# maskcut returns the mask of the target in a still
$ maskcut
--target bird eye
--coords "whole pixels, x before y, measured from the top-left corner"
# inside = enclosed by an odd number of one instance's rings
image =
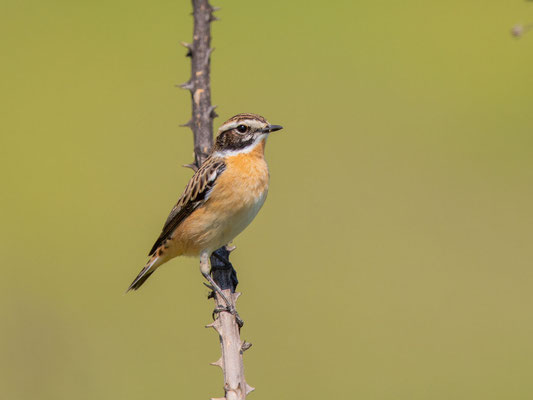
[[[247,130],[248,129],[247,126],[243,125],[238,125],[240,126],[236,126],[238,127],[236,128],[239,133],[245,133]]]

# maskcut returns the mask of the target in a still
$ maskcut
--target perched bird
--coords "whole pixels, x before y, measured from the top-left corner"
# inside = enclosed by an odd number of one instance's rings
[[[212,151],[188,183],[183,193],[169,215],[158,238],[149,253],[150,259],[127,290],[137,290],[160,265],[177,256],[200,256],[200,270],[216,291],[223,294],[211,277],[209,259],[212,252],[231,241],[248,226],[257,214],[266,199],[269,182],[269,172],[264,156],[265,143],[270,133],[282,129],[280,125],[270,125],[263,117],[253,114],[238,114],[227,121],[219,128]]]

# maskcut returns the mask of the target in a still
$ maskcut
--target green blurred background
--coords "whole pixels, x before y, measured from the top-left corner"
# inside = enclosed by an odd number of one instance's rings
[[[247,380],[257,388],[250,399],[533,399],[533,186],[533,35],[513,40],[508,31],[517,22],[533,20],[533,5],[519,0],[419,1],[256,2],[219,0],[219,21],[213,25],[212,100],[218,107],[216,126],[238,112],[255,112],[286,128],[268,141],[267,154],[272,176],[269,198],[256,220],[236,241],[234,257],[243,293],[238,308],[246,323],[241,334],[255,345],[245,356]],[[192,21],[189,1],[3,1],[0,17],[1,50],[1,237],[2,277],[0,281],[0,397],[4,399],[199,399],[223,395],[221,372],[207,364],[219,358],[217,334],[206,328],[212,309],[195,259],[176,259],[163,268],[138,293],[122,294],[139,270],[168,213],[192,173],[180,166],[192,160],[192,134],[178,125],[189,120],[190,94],[173,86],[189,79],[190,64],[178,42],[191,40]]]

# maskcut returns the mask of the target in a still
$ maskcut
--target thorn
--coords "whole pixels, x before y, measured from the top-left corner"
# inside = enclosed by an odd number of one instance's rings
[[[197,164],[192,163],[191,164],[187,164],[183,165],[183,167],[192,169],[195,173],[198,169],[199,168],[195,165]]]
[[[179,125],[181,127],[192,127],[192,120],[189,120],[187,123]]]
[[[235,303],[239,297],[240,297],[242,293],[240,292],[235,292],[233,295]]]
[[[236,248],[236,246],[234,245],[226,245],[226,249],[229,253],[233,252]]]
[[[210,364],[210,365],[215,366],[222,368],[223,368],[223,363],[222,356],[220,359],[215,362],[211,363]]]
[[[207,325],[205,325],[205,328],[212,328],[216,330],[218,332],[219,327],[219,323],[218,320],[214,320],[213,322]]]
[[[255,388],[247,384],[246,385],[246,391],[245,389],[246,395],[250,393],[255,390]]]
[[[187,54],[186,52],[186,57],[192,57],[193,51],[193,45],[189,43],[185,42],[180,42],[180,44],[188,49]]]
[[[243,352],[251,348],[252,347],[252,343],[251,343],[244,341],[243,342],[241,346],[241,351]]]
[[[214,48],[209,48],[207,51],[207,57],[210,57],[211,53],[216,49]]]
[[[181,87],[180,88],[189,90],[193,90],[194,86],[194,84],[190,81],[188,81],[186,82],[177,86]]]
[[[211,105],[208,109],[208,113],[210,118],[214,119],[214,118],[218,117],[218,114],[214,111],[217,106],[218,105]]]
[[[205,325],[205,328],[212,328],[220,334],[220,323],[218,319],[215,319],[213,322],[207,325]]]

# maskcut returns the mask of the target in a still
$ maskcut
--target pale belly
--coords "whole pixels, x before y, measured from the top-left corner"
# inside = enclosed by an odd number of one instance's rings
[[[202,208],[197,210],[178,228],[173,236],[172,244],[169,255],[172,257],[179,255],[192,256],[198,256],[201,252],[206,251],[210,253],[226,244],[230,242],[237,236],[250,224],[257,214],[264,203],[268,191],[266,190],[253,201],[247,201],[243,202],[241,207],[237,206],[239,202],[228,202],[224,201],[225,205],[220,202],[207,202]]]
[[[246,207],[243,208],[225,221],[225,227],[218,236],[213,250],[214,250],[230,242],[242,232],[252,221],[256,216],[266,200],[267,190],[265,190],[256,200]]]

